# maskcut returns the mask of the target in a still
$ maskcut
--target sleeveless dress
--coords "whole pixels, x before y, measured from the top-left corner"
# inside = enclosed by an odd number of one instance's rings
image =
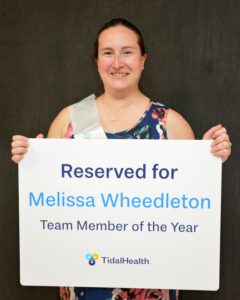
[[[178,291],[174,290],[158,289],[143,289],[97,288],[66,287],[60,287],[60,299],[63,300],[131,300],[152,300],[156,299],[163,300],[178,300]],[[137,123],[130,129],[115,133],[111,133],[105,132],[108,139],[167,139],[167,132],[165,126],[168,112],[168,108],[160,103],[150,102],[149,106]],[[70,122],[64,138],[74,138],[72,126]]]

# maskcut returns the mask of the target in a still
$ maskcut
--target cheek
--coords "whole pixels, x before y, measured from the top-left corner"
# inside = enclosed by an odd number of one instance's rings
[[[111,64],[110,60],[102,59],[101,59],[97,61],[98,71],[101,72],[101,71],[103,72],[107,70],[109,69],[107,68],[109,68]]]
[[[129,68],[134,72],[135,75],[136,73],[136,76],[141,76],[141,75],[143,68],[143,64],[139,62],[134,62],[131,64],[129,64]]]
[[[129,60],[128,62],[128,66],[132,68],[133,70],[137,70],[141,71],[143,69],[144,61],[140,59],[132,59],[134,60]]]

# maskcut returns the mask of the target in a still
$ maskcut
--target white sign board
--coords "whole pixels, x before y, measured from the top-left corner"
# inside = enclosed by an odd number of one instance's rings
[[[210,153],[210,141],[111,140],[30,139],[29,151],[19,166],[20,220],[20,265],[21,281],[22,285],[139,288],[217,290],[219,285],[220,218],[221,194],[221,160]]]

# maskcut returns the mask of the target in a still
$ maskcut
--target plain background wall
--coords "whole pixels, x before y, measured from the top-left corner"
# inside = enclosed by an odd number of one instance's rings
[[[223,167],[222,208],[221,273],[221,286],[218,292],[183,291],[181,299],[208,300],[219,300],[240,299],[240,249],[239,228],[240,224],[239,185],[239,135],[240,123],[239,119],[240,107],[239,103],[240,87],[240,2],[236,0],[107,0],[54,0],[46,1],[0,0],[0,170],[1,197],[0,202],[0,235],[1,239],[0,250],[0,291],[1,299],[58,299],[58,292],[57,288],[35,287],[23,287],[19,285],[18,218],[17,168],[10,160],[10,141],[13,134],[20,133],[33,138],[39,132],[47,133],[49,125],[60,109],[85,97],[93,92],[100,94],[101,87],[92,57],[95,35],[100,26],[108,20],[118,16],[125,17],[137,25],[143,33],[149,57],[143,74],[142,89],[151,99],[165,103],[182,114],[191,124],[198,139],[211,126],[220,122],[227,127],[233,144],[233,153],[231,158]]]

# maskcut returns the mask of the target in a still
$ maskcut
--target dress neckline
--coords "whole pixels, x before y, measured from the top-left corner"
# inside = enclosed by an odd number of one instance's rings
[[[117,135],[127,133],[137,127],[146,117],[151,109],[153,103],[154,102],[150,101],[147,108],[143,113],[141,117],[139,119],[133,126],[127,129],[120,131],[115,132],[111,132],[105,131],[105,134],[113,135]]]

